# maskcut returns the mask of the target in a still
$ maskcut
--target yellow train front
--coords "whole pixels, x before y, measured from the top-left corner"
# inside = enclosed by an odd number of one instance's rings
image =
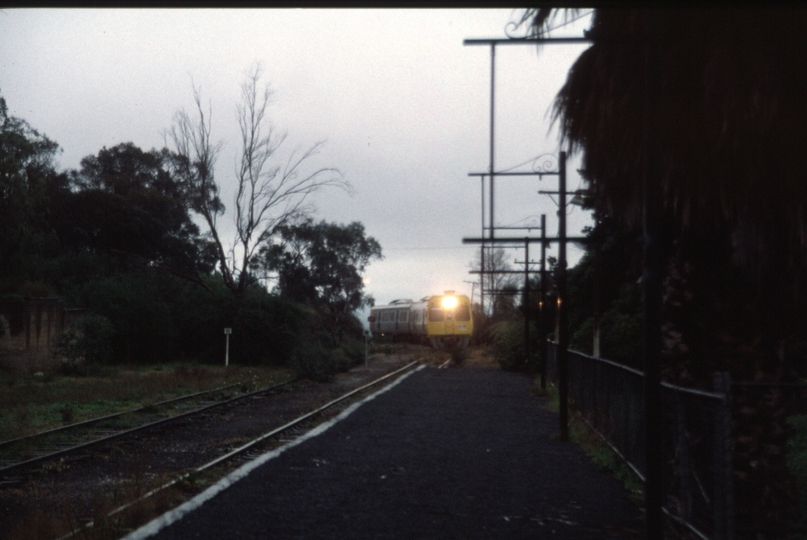
[[[380,335],[391,335],[395,338],[412,338],[430,343],[433,348],[444,348],[458,346],[464,348],[468,346],[473,330],[473,323],[471,303],[466,295],[457,295],[452,291],[446,291],[445,294],[426,297],[417,302],[402,300],[395,301],[388,305],[373,307],[369,318],[371,332]]]

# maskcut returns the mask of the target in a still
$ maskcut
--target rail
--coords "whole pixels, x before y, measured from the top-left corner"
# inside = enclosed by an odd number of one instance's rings
[[[147,492],[137,499],[116,508],[107,514],[104,519],[112,518],[152,497],[157,494],[193,476],[227,462],[292,429],[301,426],[305,422],[345,401],[359,393],[379,384],[408,370],[419,364],[418,360],[413,362],[346,393],[311,411],[279,427],[273,429],[253,439],[245,444],[178,477]],[[74,529],[56,540],[67,540],[86,530],[94,528],[94,520]]]
[[[244,381],[231,384],[181,396],[143,406],[114,413],[77,422],[3,441],[0,441],[0,449],[15,444],[33,439],[65,432],[81,427],[85,427],[108,420],[119,418],[126,415],[139,413],[155,407],[159,407],[184,401],[207,394],[211,394],[238,386],[244,385]]]
[[[86,442],[51,452],[26,460],[14,463],[0,468],[0,477],[16,471],[24,469],[96,446],[104,444],[119,438],[139,432],[214,408],[223,406],[259,394],[273,391],[293,383],[300,379],[294,379],[267,388],[244,394],[182,413],[127,429]],[[148,407],[144,407],[124,412],[93,419],[34,434],[7,442],[8,444],[68,430],[111,419],[143,410]],[[213,392],[212,391],[201,392],[162,402],[159,405],[185,400],[195,396]],[[226,389],[234,385],[227,385]]]

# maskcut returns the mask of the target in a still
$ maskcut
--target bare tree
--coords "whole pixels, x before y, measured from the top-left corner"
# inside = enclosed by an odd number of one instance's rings
[[[219,189],[214,177],[215,164],[223,146],[222,142],[212,143],[210,138],[212,110],[209,106],[207,116],[202,106],[200,89],[194,85],[193,90],[198,116],[198,121],[191,117],[184,109],[176,112],[173,125],[166,135],[174,143],[175,157],[175,171],[184,181],[190,208],[205,219],[215,246],[217,258],[227,287],[234,287],[233,277],[226,262],[226,256],[217,226],[217,217],[225,212],[225,208],[218,195]]]
[[[214,167],[223,143],[211,143],[211,107],[205,115],[200,89],[193,86],[197,117],[193,118],[182,109],[176,113],[173,125],[168,134],[178,155],[177,163],[187,182],[192,208],[205,219],[216,248],[219,265],[225,284],[236,293],[242,293],[255,279],[250,277],[249,269],[260,245],[269,241],[281,226],[311,214],[315,208],[309,202],[310,195],[328,186],[348,190],[349,185],[338,170],[333,168],[318,168],[311,171],[305,170],[309,160],[319,153],[324,143],[320,141],[304,150],[297,146],[283,161],[278,154],[287,137],[287,133],[277,133],[268,116],[268,108],[272,101],[273,92],[268,84],[261,85],[262,68],[257,63],[249,72],[241,86],[241,99],[236,112],[241,138],[235,170],[237,193],[234,202],[235,237],[228,245],[224,245],[216,219],[226,211],[219,197],[219,187],[214,177]]]
[[[485,247],[484,268],[482,268],[482,262],[481,251],[476,251],[473,260],[469,264],[470,270],[475,271],[484,270],[483,293],[490,296],[491,300],[485,308],[491,318],[503,317],[513,311],[515,295],[519,289],[518,280],[508,273],[513,270],[507,259],[507,251],[501,246],[491,247]]]

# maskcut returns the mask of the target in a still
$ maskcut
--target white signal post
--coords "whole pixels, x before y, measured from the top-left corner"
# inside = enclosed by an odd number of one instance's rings
[[[371,334],[368,328],[364,330],[365,352],[365,367],[368,367],[368,343],[370,339],[371,335]]]
[[[232,328],[224,328],[224,333],[226,337],[226,342],[225,363],[225,367],[228,367],[229,361],[229,338],[232,333]]]

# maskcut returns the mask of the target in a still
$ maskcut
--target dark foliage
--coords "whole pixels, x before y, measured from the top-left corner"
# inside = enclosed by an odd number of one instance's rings
[[[273,294],[258,284],[257,275],[241,275],[238,288],[213,269],[220,261],[220,241],[202,235],[190,215],[204,206],[217,215],[224,211],[213,183],[201,195],[197,176],[189,175],[183,158],[164,149],[145,151],[127,142],[82,159],[80,170],[57,173],[52,162],[58,146],[20,119],[9,116],[5,101],[0,98],[0,294],[23,296],[60,296],[69,307],[81,307],[91,314],[80,319],[55,340],[54,355],[62,359],[67,370],[79,372],[83,367],[111,363],[157,363],[177,360],[224,363],[225,346],[224,328],[231,328],[229,359],[232,364],[294,365],[315,378],[349,368],[363,356],[362,326],[350,312],[373,301],[363,294],[361,274],[371,259],[380,258],[381,248],[375,240],[366,236],[360,222],[344,226],[307,221],[286,233],[305,244],[305,258],[285,267],[283,294]],[[293,272],[308,273],[312,295],[288,288],[299,277]],[[331,184],[329,179],[316,180],[308,189]]]
[[[804,210],[807,186],[807,110],[802,102],[807,89],[807,75],[799,67],[807,56],[807,39],[801,30],[807,22],[807,9],[794,5],[760,8],[745,6],[596,9],[589,34],[594,44],[577,59],[556,101],[555,117],[560,121],[562,135],[572,151],[581,150],[597,211],[630,228],[642,227],[644,178],[648,167],[648,103],[657,103],[660,174],[653,178],[663,196],[661,247],[667,267],[663,285],[663,369],[667,380],[709,389],[714,371],[728,371],[733,380],[789,382],[804,373],[807,318],[807,215]],[[785,422],[789,406],[779,393],[746,398],[735,412],[735,503],[739,527],[777,528],[785,523],[794,505],[793,487],[782,458],[789,429]],[[535,35],[544,32],[552,18],[551,9],[527,11]],[[648,46],[656,43],[659,86],[648,86]]]
[[[310,218],[293,225],[284,225],[278,229],[279,243],[269,243],[261,249],[259,264],[266,270],[277,273],[279,290],[282,295],[296,301],[316,306],[325,306],[332,312],[348,313],[372,304],[373,298],[364,295],[363,272],[370,261],[382,258],[381,247],[373,237],[365,236],[364,226],[358,222],[344,225],[322,221],[315,223]]]
[[[119,254],[142,260],[153,266],[160,266],[189,275],[199,272],[209,272],[213,269],[212,248],[200,236],[199,229],[191,219],[187,191],[182,181],[171,172],[170,163],[172,158],[167,150],[145,152],[130,143],[124,143],[109,149],[103,148],[97,156],[83,158],[80,171],[71,173],[72,190],[63,206],[62,239],[66,247],[109,255]]]
[[[6,101],[0,95],[0,293],[14,293],[28,281],[42,280],[41,255],[52,249],[54,238],[47,221],[48,214],[47,210],[54,186],[65,180],[53,170],[53,159],[59,149],[58,145],[29,125],[26,121],[9,115]]]

